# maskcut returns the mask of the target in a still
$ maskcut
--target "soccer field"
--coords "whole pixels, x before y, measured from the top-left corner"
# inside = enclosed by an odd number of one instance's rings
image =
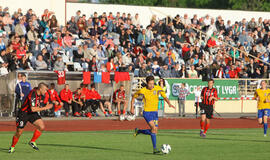
[[[217,129],[208,131],[207,138],[203,139],[199,137],[198,130],[160,130],[158,136],[158,145],[160,146],[164,143],[170,144],[172,148],[172,152],[167,155],[152,155],[152,146],[150,136],[140,135],[134,139],[132,131],[101,131],[79,132],[44,132],[37,142],[40,151],[33,150],[27,143],[32,138],[32,132],[25,132],[20,139],[16,147],[15,153],[11,154],[7,154],[13,133],[14,132],[0,132],[0,160],[31,160],[35,159],[50,160],[153,160],[181,160],[206,160],[210,159],[221,160],[251,160],[270,159],[270,137],[263,137],[262,129]]]

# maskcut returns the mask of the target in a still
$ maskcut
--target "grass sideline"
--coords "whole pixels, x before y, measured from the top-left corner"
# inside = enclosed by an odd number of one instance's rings
[[[199,130],[160,130],[157,138],[159,147],[160,146],[165,143],[170,144],[172,148],[172,152],[167,155],[152,155],[152,146],[150,136],[140,135],[134,139],[132,131],[100,131],[78,132],[44,132],[43,134],[37,142],[40,151],[35,151],[27,144],[32,136],[32,132],[25,132],[20,139],[16,147],[15,153],[11,154],[7,153],[10,145],[13,132],[0,132],[0,160],[31,160],[35,159],[54,160],[136,160],[204,160],[212,159],[223,160],[254,160],[269,159],[270,145],[270,136],[266,137],[263,137],[262,129],[218,129],[212,130],[210,129],[205,140],[199,137]]]

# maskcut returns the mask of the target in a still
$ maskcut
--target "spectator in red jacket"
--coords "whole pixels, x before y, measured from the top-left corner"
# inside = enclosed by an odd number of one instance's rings
[[[212,54],[215,50],[217,46],[215,38],[212,36],[207,42],[207,47],[209,52]]]
[[[91,84],[91,90],[90,88],[88,95],[89,93],[89,98],[90,98],[87,102],[87,106],[91,106],[91,109],[92,115],[98,116],[98,113],[97,115],[96,111],[100,106],[100,101],[101,97],[99,93],[95,90],[95,84],[93,84],[95,83]]]
[[[63,105],[65,110],[65,114],[68,118],[69,114],[70,106],[72,103],[72,93],[70,89],[69,90],[69,85],[67,84],[65,84],[65,87],[62,91],[61,89],[60,95],[62,102],[63,100]]]
[[[110,72],[116,71],[116,69],[115,65],[113,61],[115,60],[111,57],[110,59],[109,57],[109,60],[106,64],[107,71]]]
[[[79,117],[80,115],[81,108],[83,107],[83,99],[82,92],[82,88],[78,88],[74,93],[73,95],[72,106],[73,114],[75,117]]]
[[[230,71],[229,69],[229,73],[228,73],[230,76],[230,78],[238,78],[238,74],[237,70],[236,70],[234,65],[232,65]]]
[[[49,95],[50,95],[50,99],[54,105],[54,112],[57,117],[61,116],[60,115],[60,113],[59,109],[63,106],[63,102],[61,100],[56,90],[55,89],[55,84],[53,83],[51,83],[50,88],[48,91]]]
[[[117,104],[118,114],[120,117],[121,113],[121,105],[122,103],[124,107],[123,110],[122,114],[125,115],[127,106],[127,101],[125,97],[125,94],[124,85],[121,85],[120,88],[115,91],[113,95],[113,102]]]

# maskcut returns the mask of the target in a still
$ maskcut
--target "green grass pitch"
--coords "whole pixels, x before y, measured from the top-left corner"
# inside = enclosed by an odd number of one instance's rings
[[[262,129],[221,129],[217,130],[209,130],[207,137],[204,139],[200,138],[198,134],[199,130],[160,130],[157,138],[159,147],[160,146],[165,143],[170,144],[172,148],[172,152],[167,155],[152,155],[152,146],[150,136],[140,135],[134,139],[132,131],[114,131],[68,132],[44,132],[37,142],[40,151],[35,151],[26,143],[32,138],[32,132],[25,132],[20,139],[16,147],[15,153],[11,154],[7,153],[13,133],[9,132],[0,132],[0,160],[36,160],[40,159],[45,160],[153,160],[218,160],[265,160],[270,159],[270,136],[266,137],[263,137]]]

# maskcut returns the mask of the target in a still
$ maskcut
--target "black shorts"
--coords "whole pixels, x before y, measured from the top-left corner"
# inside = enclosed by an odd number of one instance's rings
[[[29,113],[23,112],[20,111],[17,116],[16,119],[16,124],[17,128],[22,129],[25,127],[28,121],[33,124],[36,120],[41,119],[40,115],[36,112]]]
[[[198,103],[200,104],[198,106],[200,107],[202,104],[202,102],[195,102],[194,105],[196,108]]]
[[[211,119],[213,115],[213,105],[209,105],[201,104],[200,107],[200,114],[203,115],[205,114],[208,119]]]

